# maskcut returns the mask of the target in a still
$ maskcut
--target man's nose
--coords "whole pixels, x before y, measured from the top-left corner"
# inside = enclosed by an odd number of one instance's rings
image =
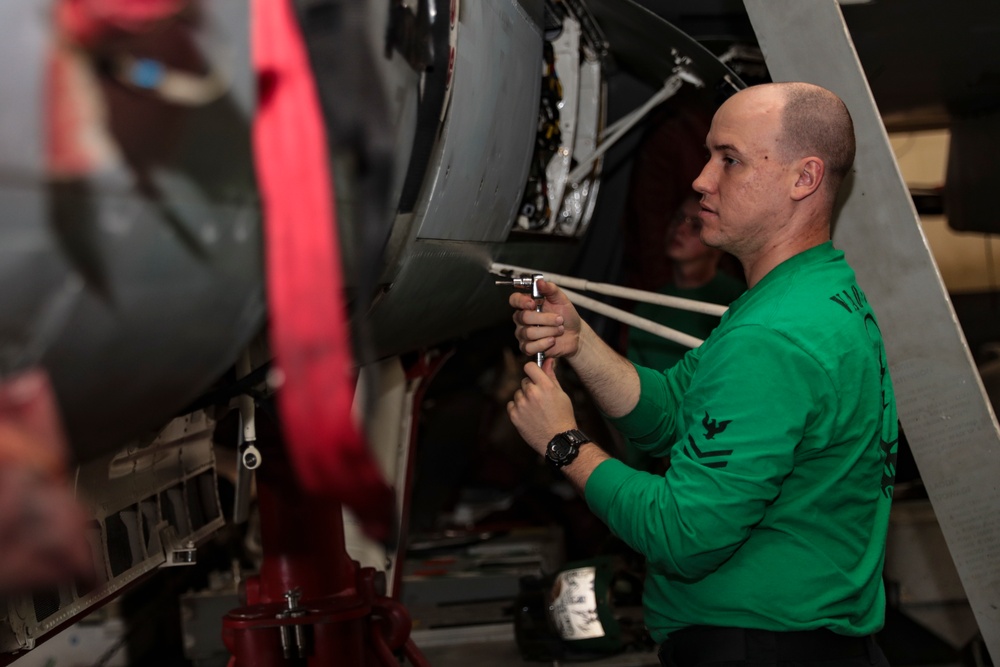
[[[707,194],[712,191],[714,184],[714,180],[712,177],[712,167],[711,163],[707,163],[703,168],[700,174],[693,182],[692,186],[695,191],[701,194]]]

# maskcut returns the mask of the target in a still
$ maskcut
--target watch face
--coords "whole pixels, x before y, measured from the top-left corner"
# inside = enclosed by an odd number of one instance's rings
[[[567,457],[572,450],[572,446],[564,440],[560,439],[559,441],[553,443],[550,452],[552,458],[556,460],[561,460]]]
[[[570,464],[574,461],[579,452],[579,445],[590,441],[581,432],[573,430],[558,434],[548,443],[546,451],[546,458],[557,468],[561,468]]]

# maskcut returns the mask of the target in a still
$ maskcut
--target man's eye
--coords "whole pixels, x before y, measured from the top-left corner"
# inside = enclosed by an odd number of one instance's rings
[[[734,158],[727,156],[726,156],[722,158],[723,163],[727,166],[732,166],[738,164],[738,161]]]

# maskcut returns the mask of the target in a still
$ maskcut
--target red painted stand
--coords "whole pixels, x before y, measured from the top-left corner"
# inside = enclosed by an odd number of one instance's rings
[[[263,465],[256,471],[264,557],[260,574],[246,581],[246,606],[231,611],[223,620],[223,639],[232,656],[229,667],[275,667],[283,665],[365,667],[397,667],[401,663],[395,654],[400,653],[415,667],[430,667],[409,636],[411,624],[407,610],[397,601],[384,596],[384,575],[350,560],[345,548],[341,506],[326,499],[313,499],[303,494],[280,447],[271,447],[263,454]]]

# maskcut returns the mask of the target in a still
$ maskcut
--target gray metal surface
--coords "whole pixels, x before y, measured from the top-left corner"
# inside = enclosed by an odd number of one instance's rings
[[[501,241],[505,239],[513,223],[527,175],[534,141],[541,79],[542,43],[540,28],[515,0],[483,0],[460,4],[451,98],[436,155],[425,179],[425,191],[418,206],[421,223],[417,234],[419,238],[471,241]]]
[[[575,241],[557,244],[545,239],[538,242],[494,244],[418,240],[410,245],[390,290],[385,293],[369,314],[374,344],[380,355],[385,356],[439,343],[510,319],[509,289],[494,285],[495,277],[489,274],[489,268],[495,259],[528,266],[542,266],[564,272],[570,270],[579,246]]]
[[[802,80],[825,86],[842,96],[852,112],[859,141],[853,182],[836,222],[834,243],[845,251],[878,316],[886,343],[901,422],[987,646],[994,657],[1000,656],[1000,503],[1000,432],[957,320],[889,146],[888,139],[835,0],[746,0],[746,5],[774,80]]]
[[[259,212],[250,152],[250,120],[254,90],[249,57],[248,4],[239,0],[205,1],[199,27],[183,45],[202,55],[231,85],[226,95],[205,105],[184,107],[160,102],[152,92],[134,90],[97,72],[85,55],[79,71],[89,73],[89,98],[104,115],[95,126],[109,147],[105,161],[87,173],[50,174],[45,158],[51,138],[45,128],[51,100],[46,90],[51,44],[51,3],[46,0],[0,3],[0,25],[7,27],[0,51],[0,107],[0,376],[40,364],[50,372],[76,454],[83,460],[123,445],[128,439],[160,426],[220,375],[262,323],[263,301]]]
[[[890,519],[885,565],[885,576],[902,611],[958,650],[962,650],[978,632],[978,627],[930,502],[924,498],[894,503]]]
[[[82,465],[76,472],[77,494],[92,519],[87,535],[94,555],[96,581],[87,590],[73,584],[4,600],[6,614],[0,625],[0,653],[34,648],[35,642],[73,618],[115,597],[126,587],[158,568],[167,565],[175,548],[197,545],[225,524],[219,501],[212,438],[215,424],[203,411],[172,420],[152,442],[137,442],[116,453],[106,454]]]
[[[520,203],[535,140],[540,90],[543,39],[537,17],[513,0],[492,0],[481,3],[462,3],[455,26],[455,63],[444,115],[413,212],[397,215],[384,260],[382,292],[364,315],[375,357],[381,358],[449,340],[508,318],[505,295],[492,284],[487,268],[506,241]],[[574,259],[579,245],[530,244],[537,252],[554,257],[563,268]]]
[[[195,592],[188,592],[180,596],[181,622],[185,657],[193,663],[194,667],[226,667],[232,657],[222,641],[222,619],[232,610],[241,606],[240,598],[236,583],[231,582],[228,586]]]

